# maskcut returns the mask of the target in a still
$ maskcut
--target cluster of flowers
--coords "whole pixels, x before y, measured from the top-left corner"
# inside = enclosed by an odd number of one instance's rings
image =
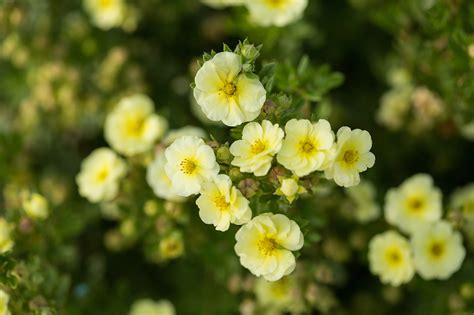
[[[387,231],[372,238],[369,245],[369,260],[371,272],[380,277],[381,281],[396,286],[411,281],[416,271],[424,280],[439,279],[447,279],[460,268],[465,257],[465,250],[463,246],[461,234],[455,230],[447,221],[442,220],[442,195],[439,189],[434,187],[432,178],[425,174],[417,174],[408,179],[399,187],[388,191],[386,197],[384,211],[386,221],[410,236],[411,243],[397,231]]]
[[[242,5],[246,6],[249,12],[251,21],[256,24],[262,26],[276,26],[281,27],[289,24],[301,18],[302,15],[308,4],[308,0],[200,0],[204,3],[215,8],[221,8],[229,6],[237,6]]]
[[[286,123],[285,130],[267,120],[250,122],[259,116],[266,99],[266,91],[256,74],[252,72],[257,53],[252,53],[252,58],[247,58],[254,45],[240,44],[233,53],[226,48],[224,52],[205,56],[205,61],[196,75],[194,87],[195,99],[207,118],[233,127],[248,122],[243,129],[241,138],[230,145],[229,152],[233,157],[231,164],[239,168],[241,173],[250,173],[261,178],[269,173],[275,158],[278,163],[294,174],[289,178],[280,178],[281,185],[274,193],[287,197],[290,202],[306,190],[298,184],[299,178],[321,170],[328,179],[332,179],[340,186],[348,187],[360,184],[359,174],[374,165],[375,157],[370,151],[372,144],[370,134],[366,131],[341,127],[335,136],[328,121],[322,119],[316,122],[303,119],[292,119]],[[167,136],[157,148],[154,160],[148,165],[147,180],[157,196],[170,201],[179,202],[190,196],[200,194],[196,201],[202,221],[215,226],[216,230],[225,231],[229,229],[230,224],[243,225],[237,233],[235,250],[244,266],[257,276],[262,276],[268,280],[277,280],[293,271],[295,267],[295,258],[292,252],[301,249],[303,245],[303,235],[297,223],[282,214],[264,213],[253,218],[248,199],[233,185],[231,177],[226,174],[218,174],[223,170],[216,160],[216,154],[212,147],[203,140],[205,136],[201,130],[189,127]],[[121,100],[105,121],[105,138],[115,151],[126,156],[131,156],[149,151],[165,133],[167,122],[154,113],[152,100],[143,95],[135,95]],[[121,179],[127,174],[127,164],[118,154],[107,148],[99,148],[83,161],[82,168],[77,178],[80,193],[92,202],[109,201],[117,196]]]

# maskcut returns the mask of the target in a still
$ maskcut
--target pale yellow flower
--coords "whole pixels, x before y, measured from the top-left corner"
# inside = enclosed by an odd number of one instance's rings
[[[415,268],[422,278],[427,280],[434,279],[447,279],[460,268],[465,257],[466,252],[462,244],[461,234],[453,230],[449,223],[443,221],[439,221],[429,225],[421,226],[414,232],[412,240]]]
[[[461,211],[464,217],[469,221],[474,222],[474,182],[456,190],[452,195],[450,205],[453,210],[457,210]]]
[[[269,281],[276,281],[289,274],[295,269],[296,261],[292,252],[301,249],[304,242],[304,238],[297,223],[289,219],[285,216],[281,214],[265,213],[253,218],[250,222],[242,226],[236,234],[236,241],[235,250],[240,259],[241,264],[252,272],[256,276],[262,276]]]
[[[2,217],[0,217],[0,254],[8,251],[12,249],[14,242],[12,238],[12,226]]]
[[[433,185],[433,181],[430,175],[424,174],[417,174],[407,179],[397,188],[390,189],[386,194],[385,207],[384,211],[387,222],[396,226],[406,233],[414,233],[421,225],[439,220],[442,215],[442,194],[440,190]]]
[[[303,119],[301,120],[293,119],[286,123],[285,130],[286,135],[282,147],[277,156],[277,161],[286,168],[292,171],[299,177],[305,176],[316,170],[323,170],[327,168],[330,161],[332,151],[334,143],[334,134],[328,121],[321,119],[316,123],[312,123],[308,120]]]
[[[214,177],[212,181],[205,182],[202,184],[201,195],[196,201],[196,203],[199,208],[199,215],[203,222],[207,224],[213,224],[218,231],[227,231],[231,223],[241,225],[247,223],[251,218],[252,212],[249,206],[249,202],[236,187],[232,186],[231,179],[226,175],[221,174]]]
[[[9,309],[8,308],[9,298],[10,298],[8,294],[4,291],[1,288],[0,291],[0,315],[9,315],[10,313]]]
[[[170,302],[166,300],[162,300],[156,301],[149,299],[141,299],[134,302],[130,310],[129,315],[175,315],[175,311],[174,306]]]
[[[159,249],[160,257],[167,260],[172,259],[178,258],[184,254],[184,245],[183,238],[181,232],[175,231],[162,239],[159,244]]]
[[[246,4],[249,10],[251,20],[255,23],[262,26],[272,26],[272,25],[281,27],[292,23],[301,18],[308,4],[308,0],[247,0]]]
[[[366,223],[376,219],[380,216],[380,208],[375,199],[376,197],[376,192],[375,188],[373,184],[367,181],[362,181],[359,185],[351,187],[345,189],[347,194],[350,196],[355,205],[354,211],[353,215],[356,220],[361,223]]]
[[[369,244],[369,250],[368,254],[370,269],[372,273],[379,276],[382,283],[389,284],[393,286],[398,286],[411,280],[415,274],[413,259],[409,242],[401,235],[394,231],[387,231],[372,238]]]
[[[154,113],[154,105],[152,100],[145,95],[137,94],[122,99],[107,117],[105,123],[105,138],[112,148],[119,153],[130,156],[146,152],[152,148],[156,141],[162,137],[167,127],[167,123],[164,118]]]
[[[261,124],[254,122],[248,123],[244,128],[242,132],[242,139],[234,142],[230,147],[230,151],[234,158],[231,163],[233,165],[239,167],[241,172],[245,172],[254,173],[255,176],[263,176],[267,174],[272,164],[273,157],[281,149],[284,133],[278,124],[273,125],[270,121],[264,120]]]
[[[203,182],[211,180],[219,171],[219,166],[216,161],[216,157],[212,148],[205,144],[203,140],[194,136],[185,136],[178,139],[166,149],[165,153],[167,161],[165,165],[165,170],[172,183],[173,188],[176,193],[181,196],[188,196],[199,193]]]
[[[352,130],[348,127],[341,127],[337,133],[337,142],[334,157],[330,167],[326,170],[325,174],[328,179],[333,179],[337,185],[345,187],[356,186],[360,181],[360,173],[365,171],[373,166],[375,162],[375,156],[370,150],[372,146],[372,140],[370,135],[367,131],[358,129]]]
[[[127,171],[126,163],[113,151],[107,148],[100,148],[95,150],[86,158],[82,161],[80,173],[76,176],[76,182],[79,188],[79,194],[94,203],[102,201],[109,201],[115,198],[118,194],[120,181],[125,175]]]
[[[285,196],[289,203],[292,203],[295,199],[297,195],[302,194],[307,192],[307,190],[302,186],[298,184],[298,180],[297,176],[292,178],[281,178],[280,181],[280,187],[276,190],[275,195]]]
[[[222,52],[217,54],[210,60],[205,62],[196,74],[195,81],[194,96],[197,102],[201,107],[205,115],[212,121],[221,121],[228,126],[236,126],[248,121],[254,120],[260,113],[262,107],[266,99],[266,91],[258,78],[242,72],[242,63],[240,55],[230,52]]]
[[[165,171],[166,158],[164,149],[157,153],[153,161],[148,165],[146,178],[149,185],[153,190],[156,196],[163,199],[171,201],[178,201],[176,202],[184,201],[184,198],[180,196],[174,191],[172,183]]]
[[[263,278],[257,278],[255,286],[255,292],[259,305],[267,308],[282,311],[288,311],[295,302],[296,294],[298,289],[296,279],[291,276],[286,276],[277,281],[268,281]]]
[[[211,7],[216,8],[222,8],[230,6],[236,6],[244,4],[247,0],[201,0],[201,2]]]
[[[376,119],[379,124],[383,125],[389,129],[394,130],[400,129],[404,123],[411,106],[411,96],[413,91],[413,87],[409,86],[402,86],[392,89],[387,92],[382,96],[380,106],[376,114]]]
[[[83,3],[86,10],[91,17],[93,23],[98,27],[102,29],[107,30],[112,28],[121,26],[124,21],[126,14],[126,3],[122,0],[84,0]]]
[[[34,219],[45,219],[48,217],[49,213],[48,200],[40,194],[37,193],[27,194],[23,200],[22,205],[25,212],[28,216]]]

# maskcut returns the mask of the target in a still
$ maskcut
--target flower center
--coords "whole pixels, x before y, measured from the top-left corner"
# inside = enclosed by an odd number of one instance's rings
[[[180,164],[180,169],[183,173],[187,175],[191,175],[195,172],[197,168],[197,164],[194,160],[187,158],[183,160],[182,160]]]
[[[223,212],[228,211],[230,207],[230,205],[222,194],[218,194],[214,199],[214,203],[219,210]]]
[[[262,152],[266,149],[266,143],[260,139],[258,140],[256,140],[251,146],[251,152],[254,154],[258,154]]]
[[[144,127],[145,123],[144,125],[145,120],[142,118],[135,117],[130,119],[127,122],[126,129],[129,136],[134,137],[138,137],[142,135]]]
[[[352,150],[348,150],[344,153],[343,157],[343,160],[346,164],[351,165],[355,163],[359,160],[359,156],[358,151]]]
[[[109,169],[105,167],[103,167],[96,175],[96,180],[101,183],[103,183],[107,178],[109,174]]]
[[[437,259],[441,258],[445,252],[445,248],[444,243],[439,241],[435,241],[430,245],[429,250],[431,257]]]
[[[386,258],[390,266],[395,266],[399,265],[402,261],[403,259],[402,255],[398,249],[390,249],[386,254]]]
[[[305,154],[311,154],[314,150],[316,146],[315,145],[313,142],[307,139],[307,140],[300,142],[300,151]]]
[[[265,0],[266,3],[271,7],[278,8],[283,6],[287,1],[288,0]]]
[[[104,9],[104,8],[108,8],[112,3],[112,0],[99,0],[99,6]]]
[[[274,239],[266,236],[265,237],[258,241],[258,248],[260,252],[261,253],[266,256],[271,256],[277,248],[278,245]]]
[[[228,96],[233,96],[236,92],[236,85],[231,82],[226,82],[222,90]]]
[[[425,205],[425,203],[424,199],[418,196],[414,196],[414,197],[409,198],[407,202],[407,206],[410,212],[415,213],[420,213],[423,209]]]

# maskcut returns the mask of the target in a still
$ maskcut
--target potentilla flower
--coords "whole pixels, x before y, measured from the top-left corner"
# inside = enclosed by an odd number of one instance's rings
[[[355,204],[353,215],[356,220],[361,223],[366,223],[375,219],[380,216],[380,208],[376,201],[376,191],[374,185],[371,183],[366,181],[362,181],[359,185],[351,187],[345,189],[347,193]]]
[[[10,313],[8,306],[10,296],[4,291],[1,288],[0,290],[0,315],[9,315]]]
[[[242,134],[242,140],[235,141],[230,147],[230,151],[234,158],[231,163],[233,165],[239,167],[241,172],[245,172],[254,173],[255,176],[263,176],[267,174],[272,164],[273,157],[281,149],[284,133],[278,124],[273,125],[270,121],[264,120],[261,124],[254,122],[248,123],[244,128]]]
[[[305,176],[316,170],[323,170],[328,167],[331,157],[334,141],[334,134],[328,121],[321,119],[316,123],[312,123],[308,120],[303,119],[301,120],[293,119],[286,123],[285,130],[286,136],[283,142],[282,147],[277,156],[277,161],[287,169],[292,171],[299,177]]]
[[[291,276],[287,276],[277,281],[268,281],[263,278],[257,278],[255,286],[255,292],[259,305],[271,309],[282,311],[288,311],[295,302],[296,297],[297,299],[298,286],[295,278]]]
[[[413,234],[412,243],[414,255],[415,268],[422,278],[427,280],[434,279],[447,279],[460,268],[465,257],[466,252],[463,246],[462,241],[461,234],[453,230],[449,223],[443,221],[439,221],[431,224],[419,227]]]
[[[292,23],[301,18],[308,4],[308,0],[247,0],[246,2],[250,15],[252,21],[257,24],[263,26],[277,26],[281,27]]]
[[[259,79],[251,75],[242,72],[242,63],[240,55],[230,52],[222,52],[217,54],[210,60],[205,62],[196,74],[195,81],[194,96],[197,102],[201,107],[205,115],[212,121],[221,121],[228,126],[236,126],[248,121],[254,120],[260,113],[262,107],[266,99],[266,92]]]
[[[241,225],[247,223],[251,218],[252,212],[249,206],[249,202],[236,187],[232,186],[231,179],[226,175],[221,174],[214,177],[212,181],[202,183],[201,194],[196,203],[199,208],[199,215],[203,222],[207,224],[213,224],[218,231],[227,231],[231,223]]]
[[[91,17],[94,24],[98,27],[105,30],[112,29],[110,28],[121,26],[125,19],[126,7],[124,0],[84,0],[84,6],[86,10]]]
[[[28,216],[34,219],[45,219],[48,217],[49,213],[48,201],[40,194],[37,193],[27,194],[23,200],[22,205],[25,212]]]
[[[295,258],[292,252],[301,249],[304,242],[304,238],[297,223],[289,219],[285,216],[281,214],[265,213],[253,218],[250,222],[242,226],[236,234],[236,241],[235,250],[240,259],[241,264],[252,272],[256,276],[262,276],[269,281],[275,281],[280,279],[284,276],[290,274],[295,268]]]
[[[0,217],[0,254],[8,251],[12,249],[14,242],[12,238],[12,226],[2,217]]]
[[[199,193],[203,182],[212,180],[214,176],[218,174],[219,169],[214,152],[210,146],[206,145],[202,139],[194,136],[185,136],[178,139],[166,149],[165,153],[167,161],[165,165],[165,170],[172,183],[173,188],[178,195],[183,196],[188,196]]]
[[[330,167],[326,170],[325,174],[328,179],[334,179],[335,183],[340,186],[347,187],[358,185],[360,181],[360,173],[365,171],[373,166],[375,162],[375,156],[370,150],[372,146],[372,140],[370,135],[367,131],[358,129],[352,130],[348,127],[341,127],[337,133],[337,142],[334,157]]]
[[[450,205],[453,210],[458,210],[462,212],[464,218],[465,218],[469,221],[474,222],[474,182],[464,187],[458,189],[452,194]]]
[[[369,244],[369,250],[368,254],[370,269],[372,273],[379,276],[382,283],[389,284],[393,286],[398,286],[401,284],[409,282],[414,277],[414,264],[409,242],[405,238],[395,231],[387,231],[372,238]]]
[[[151,149],[155,142],[162,137],[167,127],[167,123],[164,118],[154,113],[154,105],[152,100],[145,95],[137,94],[122,99],[107,117],[105,123],[105,138],[112,148],[118,152],[127,156],[143,153]]]
[[[280,187],[276,189],[275,195],[285,196],[289,203],[292,203],[299,194],[302,194],[307,192],[307,190],[302,186],[298,184],[298,180],[297,176],[292,178],[280,178]]]
[[[247,0],[201,0],[201,2],[211,7],[216,8],[222,8],[230,6],[235,6],[244,4]]]
[[[409,233],[415,232],[421,225],[439,220],[442,215],[442,194],[440,190],[433,185],[433,181],[430,175],[424,174],[417,174],[407,179],[397,188],[390,189],[386,194],[385,207],[384,209],[386,221],[398,227],[403,231]]]
[[[179,202],[184,200],[184,198],[180,196],[174,191],[172,183],[170,179],[165,171],[166,158],[164,149],[156,154],[155,159],[148,165],[147,170],[147,182],[152,189],[156,196],[166,200]]]
[[[193,126],[186,126],[179,129],[171,130],[167,133],[161,142],[163,145],[167,146],[174,142],[176,140],[184,136],[195,136],[202,139],[206,139],[207,138],[207,134],[206,133],[203,129]]]
[[[120,181],[125,175],[127,171],[126,163],[113,151],[107,148],[100,148],[95,150],[86,158],[82,161],[80,173],[76,176],[76,182],[79,188],[79,194],[94,203],[102,201],[109,201],[115,198],[118,194]]]
[[[130,310],[129,315],[175,315],[175,310],[173,304],[166,300],[162,300],[156,301],[149,299],[141,299],[134,302]]]

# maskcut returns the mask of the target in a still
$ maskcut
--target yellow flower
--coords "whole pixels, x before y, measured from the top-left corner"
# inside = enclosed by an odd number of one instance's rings
[[[248,222],[251,218],[252,212],[249,206],[249,202],[238,189],[233,186],[229,176],[220,174],[214,177],[212,181],[202,183],[201,195],[196,201],[196,203],[199,208],[199,215],[203,222],[207,224],[213,224],[218,231],[227,231],[231,223],[241,225]]]
[[[24,210],[28,216],[34,219],[45,219],[49,216],[48,201],[40,194],[36,193],[32,193],[25,197],[22,204]]]
[[[414,258],[415,268],[422,278],[426,280],[435,279],[447,279],[460,268],[465,257],[466,252],[462,244],[462,239],[460,233],[453,231],[452,227],[446,222],[440,221],[432,224],[419,227],[413,235],[412,242],[414,253]]]
[[[375,202],[376,195],[375,186],[371,183],[366,181],[362,181],[359,185],[351,187],[346,188],[345,190],[355,204],[355,207],[353,215],[356,220],[361,223],[366,223],[375,219],[379,217],[380,213],[380,209],[379,205]]]
[[[11,233],[12,227],[3,217],[0,217],[0,253],[4,253],[12,249],[14,242],[13,242]]]
[[[219,166],[216,161],[216,157],[212,148],[205,144],[203,140],[194,136],[185,136],[178,139],[166,149],[165,153],[167,161],[165,165],[165,169],[166,173],[171,180],[174,191],[181,196],[188,196],[199,193],[201,189],[202,182],[211,180],[219,171]]]
[[[174,259],[179,257],[183,255],[184,251],[184,245],[182,235],[180,232],[175,231],[161,240],[159,244],[159,249],[160,257],[167,260],[170,259]]]
[[[401,235],[394,231],[387,231],[372,238],[369,244],[369,250],[368,254],[370,269],[372,273],[379,276],[382,283],[389,284],[393,286],[398,286],[401,284],[409,282],[414,277],[414,267],[412,255],[409,242]]]
[[[372,140],[370,135],[367,131],[358,129],[352,130],[347,127],[341,127],[337,133],[337,142],[333,160],[330,167],[326,171],[326,177],[329,179],[333,179],[337,185],[345,187],[356,186],[360,181],[359,173],[366,171],[369,168],[373,167],[375,160],[374,154],[370,152],[372,145]]]
[[[80,173],[76,176],[76,181],[79,188],[79,194],[94,203],[102,201],[109,201],[115,198],[118,193],[120,180],[125,176],[127,169],[125,162],[113,151],[107,148],[100,148],[93,151],[88,157],[83,160]]]
[[[285,126],[286,137],[283,141],[282,147],[277,156],[277,161],[286,168],[294,172],[297,176],[302,177],[307,175],[316,170],[324,170],[328,165],[334,143],[334,134],[328,121],[321,119],[316,123],[312,123],[308,120],[302,120],[292,119]]]
[[[284,178],[280,179],[280,187],[276,190],[275,194],[277,195],[284,196],[286,197],[289,203],[292,203],[298,194],[302,194],[307,192],[307,191],[304,187],[299,185],[298,183],[298,179],[299,178],[296,177],[292,178]]]
[[[174,307],[170,302],[166,300],[154,301],[150,299],[141,299],[134,302],[128,315],[175,315],[175,311]]]
[[[210,60],[204,63],[197,73],[195,79],[194,97],[206,116],[213,121],[221,121],[228,126],[236,126],[248,121],[254,120],[260,113],[262,107],[266,99],[266,92],[259,79],[242,72],[242,66],[241,57],[235,53],[227,52],[222,52],[217,54]]]
[[[292,252],[301,249],[304,242],[304,238],[298,225],[293,221],[281,214],[265,213],[253,218],[250,222],[242,226],[236,234],[236,241],[235,250],[240,259],[241,264],[252,272],[256,276],[262,276],[269,281],[276,281],[289,274],[294,270],[296,265],[295,258]]]
[[[284,133],[278,124],[273,125],[270,121],[264,120],[261,124],[254,122],[248,123],[244,128],[242,134],[242,140],[235,141],[230,147],[230,151],[234,158],[231,163],[233,165],[239,167],[241,172],[245,172],[254,173],[255,176],[262,176],[266,175],[271,167],[273,156],[281,149]]]
[[[251,20],[255,23],[262,26],[272,26],[272,25],[281,27],[294,22],[302,17],[302,15],[308,4],[308,0],[247,0],[246,4],[250,13]]]
[[[161,151],[156,154],[154,161],[148,165],[147,170],[147,181],[149,185],[153,190],[156,196],[166,200],[179,202],[184,200],[184,198],[180,196],[174,191],[172,183],[165,171],[165,166],[166,162],[165,151]]]
[[[457,210],[461,211],[464,217],[469,221],[474,222],[474,182],[464,187],[458,189],[452,194],[450,205],[453,210]]]
[[[84,0],[83,3],[86,10],[91,17],[94,24],[98,27],[104,30],[107,30],[111,28],[121,26],[125,19],[126,7],[124,0]]]
[[[230,6],[235,6],[243,4],[248,0],[201,0],[201,2],[211,7],[216,8],[222,8]]]
[[[8,294],[4,291],[1,288],[0,290],[0,315],[9,315],[10,313],[8,308],[9,298],[10,298]]]
[[[424,174],[417,174],[405,180],[400,187],[391,189],[387,193],[385,203],[385,217],[388,222],[398,227],[403,231],[409,233],[413,233],[423,224],[436,221],[440,219],[442,215],[442,195],[440,190],[433,186],[433,181],[430,175]]]
[[[167,123],[164,118],[154,113],[154,105],[151,99],[141,94],[137,94],[121,99],[112,112],[107,117],[105,123],[105,138],[112,148],[119,153],[129,156],[145,152],[151,149],[155,142],[162,137],[167,127]]]
[[[202,139],[206,139],[207,138],[207,134],[206,133],[203,129],[193,126],[186,126],[179,129],[174,130],[170,130],[166,135],[161,142],[163,145],[168,146],[176,140],[182,137],[183,136],[195,136]]]
[[[297,289],[298,291],[297,284],[294,277],[287,276],[277,281],[268,281],[262,278],[258,278],[256,282],[255,289],[255,293],[258,301],[260,305],[269,309],[277,310],[282,311],[288,311],[295,302],[296,295]]]

